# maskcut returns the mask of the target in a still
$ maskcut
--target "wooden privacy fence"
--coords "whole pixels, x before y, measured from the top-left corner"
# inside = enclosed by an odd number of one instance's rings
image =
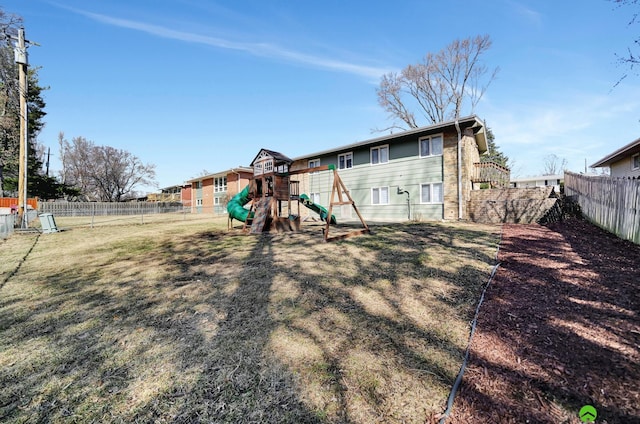
[[[140,215],[179,212],[183,212],[184,209],[181,203],[149,202],[128,202],[124,203],[106,202],[38,202],[38,213],[51,213],[56,216],[99,216]]]
[[[626,178],[613,178],[606,176],[586,176],[565,171],[565,194],[569,197],[574,198],[580,206],[583,215],[598,225],[624,239],[630,240],[640,245],[640,179]]]

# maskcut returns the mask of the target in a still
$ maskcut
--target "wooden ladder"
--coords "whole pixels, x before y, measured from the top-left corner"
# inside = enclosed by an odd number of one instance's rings
[[[257,200],[253,199],[250,206],[249,212],[245,221],[244,222],[242,230],[246,231],[251,228],[255,217],[255,213]]]

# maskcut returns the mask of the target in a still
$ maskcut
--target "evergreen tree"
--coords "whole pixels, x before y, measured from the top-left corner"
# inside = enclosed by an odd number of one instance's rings
[[[509,167],[508,163],[509,159],[505,154],[501,152],[498,146],[495,141],[495,137],[490,128],[487,128],[486,134],[488,151],[485,155],[481,156],[481,162],[493,162],[498,164],[504,167]]]
[[[20,103],[18,85],[18,73],[14,58],[14,50],[9,35],[14,36],[17,27],[21,22],[21,18],[5,14],[0,8],[0,28],[6,36],[0,39],[0,197],[4,195],[17,196],[18,186],[20,130]],[[42,161],[36,154],[37,138],[45,124],[44,119],[46,115],[45,108],[46,104],[42,96],[43,91],[49,89],[40,85],[38,78],[38,68],[29,68],[27,76],[27,105],[28,109],[27,124],[27,192],[30,197],[34,196],[46,199],[56,198],[69,191],[67,187],[59,183],[56,179],[45,174]]]

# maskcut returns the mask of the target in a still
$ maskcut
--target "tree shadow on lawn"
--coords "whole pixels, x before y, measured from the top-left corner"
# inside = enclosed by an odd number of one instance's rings
[[[466,296],[440,303],[441,308],[473,309],[464,303],[467,297],[476,299],[488,275],[488,266],[481,270],[460,267],[444,272],[436,266],[425,266],[424,249],[434,243],[417,230],[403,233],[404,227],[395,227],[387,232],[379,230],[375,237],[364,236],[337,243],[322,243],[320,239],[305,233],[281,236],[262,235],[236,274],[237,286],[225,307],[225,317],[207,349],[213,351],[204,361],[205,365],[196,382],[186,389],[187,395],[175,420],[182,422],[213,419],[218,422],[266,421],[271,422],[391,422],[395,421],[422,422],[441,411],[460,364],[468,331],[464,317],[458,324],[464,335],[452,337],[450,323],[426,324],[420,319],[434,320],[427,313],[437,314],[426,300],[430,286],[421,283],[430,278],[446,281],[452,292],[473,292],[473,287],[457,287],[458,281],[468,281],[470,271],[477,276],[474,296]],[[404,293],[420,305],[410,311],[402,299]],[[388,249],[407,244],[407,239],[412,241],[394,257],[389,257]],[[440,245],[453,249],[445,240],[437,240]],[[470,248],[469,255],[482,256]],[[187,269],[199,264],[190,261]]]
[[[500,253],[501,266],[483,304],[473,345],[471,360],[450,422],[466,422],[470,419],[485,419],[494,422],[523,422],[527,419],[537,422],[578,422],[577,413],[584,404],[596,406],[599,421],[614,423],[640,422],[640,391],[637,384],[640,374],[637,364],[640,359],[637,312],[639,308],[637,289],[640,248],[581,221],[569,220],[547,228],[539,226],[506,226]]]
[[[279,344],[281,359],[300,375],[302,388],[316,388],[316,393],[305,393],[305,397],[335,422],[392,422],[396,421],[423,422],[443,410],[446,399],[461,362],[469,330],[467,323],[491,267],[480,259],[489,259],[492,254],[468,247],[467,252],[446,239],[459,241],[462,237],[454,229],[428,225],[393,225],[374,229],[374,236],[363,236],[335,243],[316,246],[305,254],[300,252],[298,262],[303,264],[305,259],[311,263],[298,268],[282,267],[277,282],[287,288],[290,294],[274,304],[279,312],[276,318],[281,325],[276,333],[289,344],[299,346],[298,350]],[[474,266],[464,266],[450,259],[452,253],[474,257]],[[478,231],[476,237],[487,237],[492,241],[483,247],[490,252],[498,237]],[[442,252],[434,252],[441,247],[450,257],[444,257]],[[445,269],[439,261],[446,261],[450,267]],[[314,364],[321,365],[322,373],[314,368]],[[464,235],[473,240],[471,233],[465,230]]]
[[[335,243],[322,243],[318,235],[301,234],[252,236],[207,232],[162,243],[158,249],[144,249],[144,256],[135,259],[151,267],[159,261],[174,268],[165,278],[142,282],[129,275],[125,254],[120,268],[106,279],[96,262],[81,271],[49,276],[38,284],[43,292],[33,298],[32,310],[23,311],[8,306],[0,311],[3,341],[8,350],[28,351],[0,371],[0,383],[9,389],[0,394],[0,416],[7,420],[61,421],[250,422],[351,422],[393,421],[422,422],[441,411],[460,364],[468,334],[467,322],[487,277],[492,257],[491,237],[480,231],[406,225],[378,229],[376,236],[363,236]],[[454,260],[445,270],[429,250],[440,249],[477,261],[461,267]],[[483,238],[480,250],[460,244]],[[452,315],[455,323],[441,319]],[[472,279],[478,284],[459,284]]]
[[[233,237],[222,239],[227,249],[245,248],[240,252],[217,252],[210,244],[212,232],[162,245],[161,257],[172,261],[190,280],[139,281],[121,277],[128,274],[126,257],[121,271],[113,272],[107,283],[98,266],[111,263],[86,264],[86,269],[47,276],[28,285],[34,288],[29,309],[22,305],[6,305],[0,312],[3,356],[9,363],[0,372],[0,419],[8,421],[101,421],[195,422],[202,421],[229,422],[258,422],[273,419],[280,422],[316,422],[317,418],[296,398],[291,373],[277,364],[270,364],[263,360],[262,351],[273,327],[266,309],[271,282],[267,269],[272,258],[270,237],[246,238],[239,244]],[[224,260],[231,255],[246,257],[246,261]],[[142,261],[154,262],[150,256],[161,253],[150,251]]]
[[[281,364],[264,354],[275,326],[269,310],[270,297],[275,272],[272,234],[264,234],[259,236],[237,273],[237,288],[230,294],[226,305],[225,318],[220,324],[219,330],[210,342],[208,348],[216,352],[206,358],[201,374],[189,392],[180,412],[175,418],[175,422],[226,422],[230,423],[255,422],[307,423],[320,422],[319,418],[304,405],[298,397],[294,376]]]

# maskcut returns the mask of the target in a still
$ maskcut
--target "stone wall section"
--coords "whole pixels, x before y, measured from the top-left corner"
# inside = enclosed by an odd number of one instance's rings
[[[468,204],[469,210],[469,217],[473,222],[488,223],[530,223],[537,222],[548,215],[549,211],[557,206],[558,199],[552,187],[537,187],[533,188],[513,188],[478,190],[472,191]]]
[[[443,168],[444,216],[444,220],[454,220],[458,219],[458,201],[457,178],[457,133],[444,133],[443,148]]]
[[[444,219],[449,220],[458,220],[458,167],[457,132],[445,134],[444,139],[443,161],[444,187]],[[462,219],[469,220],[469,211],[468,206],[473,188],[472,180],[474,164],[480,161],[477,143],[471,129],[468,129],[462,136],[461,140],[462,160],[461,167],[462,207]]]

